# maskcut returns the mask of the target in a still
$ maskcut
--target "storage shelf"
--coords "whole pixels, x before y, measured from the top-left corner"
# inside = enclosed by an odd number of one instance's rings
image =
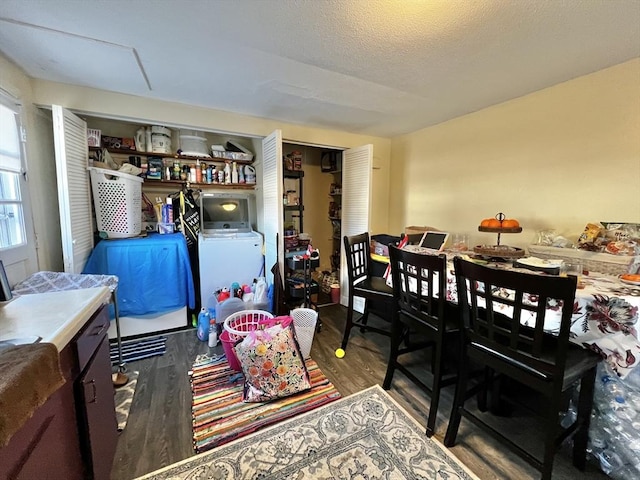
[[[165,186],[178,186],[187,185],[198,189],[209,188],[236,189],[252,190],[255,189],[256,184],[236,184],[206,183],[199,183],[180,180],[165,180],[149,178],[144,178],[143,186],[150,186],[155,184]]]
[[[284,208],[285,211],[302,211],[304,210],[304,206],[302,205],[285,205]]]
[[[235,162],[238,164],[252,164],[254,160],[240,160],[228,159],[216,157],[179,155],[174,153],[143,152],[127,149],[116,149],[108,148],[106,149],[109,153],[133,156],[139,156],[152,157],[169,158],[186,161],[187,162],[195,162],[198,160],[213,163]],[[100,147],[89,147],[89,151],[98,151],[103,149]]]
[[[302,170],[285,170],[287,169],[283,170],[283,177],[286,178],[300,178],[304,177],[304,171]]]

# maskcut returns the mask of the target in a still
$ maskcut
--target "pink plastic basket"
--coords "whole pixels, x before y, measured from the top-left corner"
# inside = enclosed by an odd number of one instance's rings
[[[242,371],[242,369],[233,348],[235,344],[242,340],[250,331],[258,329],[260,322],[267,319],[272,319],[273,315],[269,312],[260,310],[244,310],[235,313],[227,317],[224,322],[224,328],[220,338],[229,365],[233,370]]]

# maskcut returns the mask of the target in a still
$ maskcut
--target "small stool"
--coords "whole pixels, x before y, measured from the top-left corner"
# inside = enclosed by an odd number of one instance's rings
[[[122,386],[128,382],[128,378],[124,373],[126,369],[122,354],[122,347],[117,299],[118,277],[114,275],[84,274],[77,274],[61,272],[42,271],[36,273],[14,286],[12,293],[14,296],[61,291],[91,288],[105,286],[110,289],[111,297],[111,301],[114,307],[117,334],[118,352],[119,358],[118,373],[114,381],[114,386]]]

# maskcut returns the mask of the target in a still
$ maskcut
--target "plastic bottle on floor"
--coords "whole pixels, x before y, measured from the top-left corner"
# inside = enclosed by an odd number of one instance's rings
[[[208,340],[209,334],[210,320],[210,316],[207,310],[203,306],[198,317],[197,335],[198,339],[204,342]]]
[[[210,322],[209,328],[208,347],[212,348],[216,346],[218,343],[218,334],[215,319],[211,319]]]

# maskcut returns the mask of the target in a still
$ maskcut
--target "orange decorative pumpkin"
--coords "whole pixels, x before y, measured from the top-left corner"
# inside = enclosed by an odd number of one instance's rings
[[[502,221],[502,228],[517,228],[520,226],[519,222],[515,219],[506,219]]]

